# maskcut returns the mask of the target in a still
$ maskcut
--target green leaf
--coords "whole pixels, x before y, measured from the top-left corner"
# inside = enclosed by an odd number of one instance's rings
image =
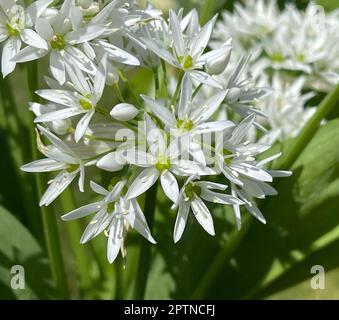
[[[53,298],[54,294],[51,281],[48,262],[41,248],[38,243],[24,226],[10,213],[4,207],[0,206],[0,295],[0,299],[44,299]],[[15,274],[11,274],[11,268],[16,265],[21,265],[25,271],[25,289],[11,289],[11,279]]]

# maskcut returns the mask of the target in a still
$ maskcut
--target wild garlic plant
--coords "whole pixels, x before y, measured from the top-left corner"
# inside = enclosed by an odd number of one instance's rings
[[[35,91],[40,100],[31,101],[30,108],[35,116],[38,149],[45,157],[22,166],[24,172],[51,173],[52,177],[40,201],[41,206],[49,206],[76,180],[75,189],[96,196],[96,201],[87,203],[63,215],[62,220],[78,219],[93,215],[80,240],[82,244],[103,233],[108,237],[107,258],[112,263],[120,252],[126,257],[124,241],[130,229],[134,229],[152,243],[157,243],[147,222],[155,212],[143,212],[139,202],[143,194],[147,193],[154,203],[158,200],[155,186],[159,185],[176,213],[176,221],[172,227],[174,242],[180,241],[188,218],[191,213],[203,229],[211,235],[215,234],[213,215],[207,205],[213,203],[233,208],[237,227],[241,228],[241,213],[243,209],[262,222],[266,221],[255,201],[277,193],[272,186],[273,178],[289,176],[291,172],[271,169],[270,163],[281,155],[264,156],[271,144],[256,141],[260,132],[268,130],[261,123],[266,114],[256,106],[270,91],[264,86],[256,86],[242,76],[246,64],[246,53],[234,66],[230,64],[233,45],[228,39],[215,49],[211,49],[210,42],[217,15],[201,27],[196,9],[185,15],[182,10],[164,13],[148,5],[143,9],[135,1],[39,0],[25,8],[19,0],[0,0],[0,41],[5,41],[2,52],[3,76],[8,76],[19,63],[47,58],[48,71],[44,73],[45,87]],[[135,92],[132,81],[134,71],[143,68],[154,72],[154,89],[140,94]],[[93,172],[100,173],[112,182],[103,186],[90,178]],[[104,97],[111,94],[111,100]]]
[[[299,10],[292,4],[286,4],[284,10],[279,10],[277,0],[250,0],[242,4],[236,3],[233,13],[226,11],[222,13],[222,19],[217,22],[211,43],[211,48],[218,48],[227,40],[232,39],[234,45],[233,56],[230,65],[236,65],[241,57],[245,55],[249,57],[245,71],[256,85],[272,89],[263,100],[257,102],[256,106],[267,115],[266,119],[261,119],[260,123],[271,130],[262,136],[262,142],[272,143],[276,141],[283,142],[287,139],[297,136],[304,125],[315,112],[315,102],[309,101],[314,97],[326,93],[339,83],[339,46],[338,42],[339,14],[338,10],[328,13],[320,6],[311,1],[304,10]],[[222,73],[221,81],[226,78]]]

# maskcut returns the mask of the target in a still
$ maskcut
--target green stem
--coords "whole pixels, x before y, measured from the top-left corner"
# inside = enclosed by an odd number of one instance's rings
[[[160,97],[160,81],[158,71],[159,70],[155,69],[153,71],[154,76],[155,92],[155,98],[157,101]]]
[[[91,283],[91,278],[89,270],[90,266],[90,262],[86,250],[88,248],[80,244],[80,239],[83,231],[82,226],[80,221],[69,221],[66,225],[70,241],[71,248],[76,262],[76,266],[78,278],[80,284],[80,288],[84,291],[90,287]],[[60,198],[61,204],[64,212],[68,212],[72,210],[77,207],[72,190],[68,188],[63,193]]]
[[[140,102],[140,97],[135,91],[130,82],[122,70],[119,70],[119,76],[120,78],[126,86],[130,94],[132,94],[133,98],[134,98],[135,102],[140,109],[143,109],[143,106],[141,100]]]
[[[42,221],[46,245],[47,252],[50,263],[52,275],[57,291],[61,298],[65,299],[69,298],[69,291],[63,257],[60,242],[56,218],[53,210],[47,207],[41,207]],[[30,99],[34,101],[34,93],[37,89],[38,85],[38,71],[36,62],[32,62],[28,67],[28,79]],[[31,151],[32,159],[37,159],[37,151],[35,143],[35,130],[32,118],[30,124]],[[35,179],[38,197],[39,199],[43,193],[44,180],[40,174],[36,174]]]
[[[202,87],[202,83],[200,83],[194,91],[192,97],[192,101],[197,94],[201,88]]]
[[[113,88],[114,91],[118,99],[121,103],[125,103],[125,100],[122,95],[119,85],[116,83],[114,83]]]
[[[149,271],[150,266],[151,254],[151,244],[147,239],[142,238],[141,240],[139,257],[138,272],[136,276],[134,292],[134,299],[139,300],[144,299]],[[156,206],[156,196],[157,192],[158,182],[156,182],[146,193],[144,214],[148,217],[148,224],[151,231],[154,223],[155,210]]]
[[[329,113],[336,105],[339,100],[339,85],[337,85],[322,101],[317,110],[303,128],[297,137],[294,141],[290,146],[286,148],[286,156],[282,157],[278,162],[277,166],[282,169],[287,169],[291,168],[293,164],[308,144],[313,137],[317,131],[321,122]]]
[[[293,143],[287,150],[286,156],[284,157],[283,161],[274,164],[273,169],[281,169],[290,170],[301,153],[303,151],[314,136],[318,129],[321,122],[336,104],[339,99],[339,84],[326,96],[319,106],[313,117],[309,120]],[[239,232],[236,230],[232,231],[229,239],[225,245],[210,265],[192,296],[193,299],[202,299],[210,287],[218,276],[226,262],[229,260],[236,250],[252,224],[253,218],[249,217],[244,222],[242,228]]]
[[[168,88],[167,75],[167,71],[166,64],[164,60],[161,60],[161,62],[163,73],[163,83],[165,98],[165,106],[167,105],[168,97]]]
[[[182,71],[180,71],[179,77],[176,88],[175,92],[171,101],[170,107],[171,105],[175,106],[176,102],[178,98],[181,86],[182,80],[183,80],[184,72]]]
[[[121,259],[117,259],[117,260],[115,263],[115,300],[122,300],[123,298],[123,294],[122,289],[123,291],[122,284],[123,284],[122,279],[123,273],[121,272],[123,267],[121,261]]]
[[[69,291],[63,257],[60,242],[56,218],[53,210],[49,207],[42,207],[41,210],[42,215],[43,227],[45,239],[48,258],[50,263],[52,276],[57,292],[59,295],[58,297],[62,299],[70,299]],[[41,196],[43,192],[42,188],[43,181],[42,177],[37,173],[36,178],[38,193]]]

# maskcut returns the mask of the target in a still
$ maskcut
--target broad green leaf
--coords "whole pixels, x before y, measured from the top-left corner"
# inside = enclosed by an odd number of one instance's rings
[[[10,213],[4,207],[0,206],[0,299],[42,299],[53,298],[53,292],[48,262],[41,248],[38,243],[24,226]],[[11,284],[11,279],[15,274],[11,274],[11,270],[14,265],[19,265],[23,267],[25,271],[25,289],[12,289]]]

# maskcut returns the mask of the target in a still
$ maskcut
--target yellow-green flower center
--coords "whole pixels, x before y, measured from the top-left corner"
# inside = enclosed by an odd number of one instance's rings
[[[196,196],[200,196],[201,194],[201,187],[196,185],[191,182],[189,182],[185,188],[185,195],[188,197],[186,198],[192,199],[196,194]]]
[[[177,128],[179,129],[183,129],[188,131],[192,130],[194,125],[192,121],[189,119],[186,121],[179,119],[177,123]]]
[[[88,94],[86,95],[85,96],[86,99],[83,99],[85,98],[80,99],[80,105],[83,110],[87,111],[91,109],[92,109],[93,106],[92,106],[91,102],[87,101],[90,100],[91,100],[91,96],[92,95]]]
[[[66,169],[66,170],[68,173],[72,173],[73,172],[79,168],[79,164],[69,164]]]
[[[50,44],[52,48],[52,49],[61,51],[62,50],[64,49],[66,44],[65,41],[64,36],[60,35],[54,35],[51,41],[50,40]]]
[[[224,161],[227,165],[228,164],[232,162],[233,156],[232,158],[231,155],[233,154],[232,152],[225,148],[223,149]],[[229,155],[230,157],[228,157],[227,156]],[[225,159],[225,155],[226,157]]]
[[[9,24],[7,22],[6,27],[6,29],[9,35],[15,37],[19,36],[20,33],[19,32],[16,28],[14,28]]]
[[[280,63],[284,61],[285,59],[284,55],[280,53],[275,53],[271,55],[271,59],[273,62]]]
[[[192,68],[193,64],[193,58],[189,55],[185,56],[187,57],[181,56],[179,56],[178,59],[178,63],[184,67],[184,69],[188,69]]]
[[[168,158],[164,157],[159,157],[156,162],[155,167],[157,170],[163,172],[161,171],[169,170],[171,166],[170,161]]]

